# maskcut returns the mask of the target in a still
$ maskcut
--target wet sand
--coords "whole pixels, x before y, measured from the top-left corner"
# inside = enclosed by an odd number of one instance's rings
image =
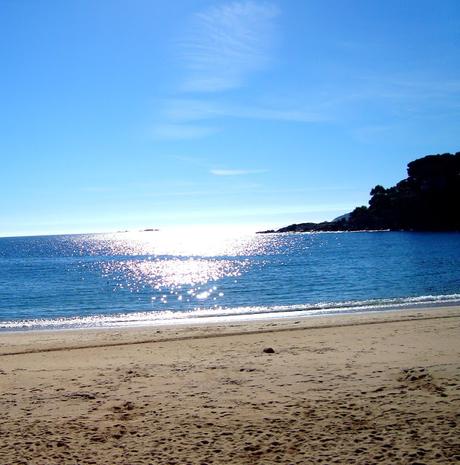
[[[0,464],[68,465],[101,464],[200,464],[447,464],[460,463],[460,307],[339,317],[309,318],[187,328],[147,328],[103,331],[97,330],[0,334]]]

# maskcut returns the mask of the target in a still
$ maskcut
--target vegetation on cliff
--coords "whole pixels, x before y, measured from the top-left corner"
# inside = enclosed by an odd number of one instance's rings
[[[377,184],[371,191],[370,195],[369,206],[358,207],[350,213],[330,222],[293,224],[275,231],[263,231],[270,232],[340,231],[374,230],[433,231],[460,231],[460,151],[454,154],[429,155],[409,163],[407,171],[408,177],[389,189]]]

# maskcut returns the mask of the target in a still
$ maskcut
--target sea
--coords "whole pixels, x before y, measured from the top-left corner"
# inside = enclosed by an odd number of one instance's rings
[[[0,238],[0,331],[16,331],[85,328],[99,328],[242,321],[246,320],[325,315],[341,315],[362,312],[378,312],[406,308],[420,308],[460,304],[460,233],[372,232],[255,234],[217,233],[174,231],[140,231],[114,233]]]

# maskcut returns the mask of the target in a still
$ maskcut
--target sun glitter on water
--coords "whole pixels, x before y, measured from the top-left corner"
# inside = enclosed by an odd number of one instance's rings
[[[98,237],[103,241],[106,240],[112,242],[112,248],[115,253],[130,255],[144,255],[148,254],[178,256],[232,256],[251,255],[258,252],[258,248],[262,252],[267,241],[261,236],[244,230],[218,227],[211,228],[195,227],[189,228],[173,228],[162,231],[141,231],[102,235]]]
[[[99,258],[92,265],[113,285],[115,291],[144,292],[151,292],[151,302],[164,304],[183,303],[198,304],[206,302],[212,305],[218,305],[224,294],[217,283],[223,279],[236,279],[250,268],[250,261],[246,257],[263,252],[266,248],[267,240],[254,234],[220,230],[212,231],[199,229],[177,230],[165,231],[149,231],[96,235],[89,236],[87,242],[80,242],[81,247]]]

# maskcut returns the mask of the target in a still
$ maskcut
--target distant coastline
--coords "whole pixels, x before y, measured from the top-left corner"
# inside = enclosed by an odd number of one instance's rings
[[[460,151],[454,154],[430,155],[414,160],[408,164],[408,177],[387,189],[380,185],[375,186],[370,193],[369,207],[364,206],[358,207],[352,211],[333,220],[318,223],[308,222],[289,225],[276,230],[272,229],[257,232],[258,234],[296,232],[373,231],[460,231]]]

